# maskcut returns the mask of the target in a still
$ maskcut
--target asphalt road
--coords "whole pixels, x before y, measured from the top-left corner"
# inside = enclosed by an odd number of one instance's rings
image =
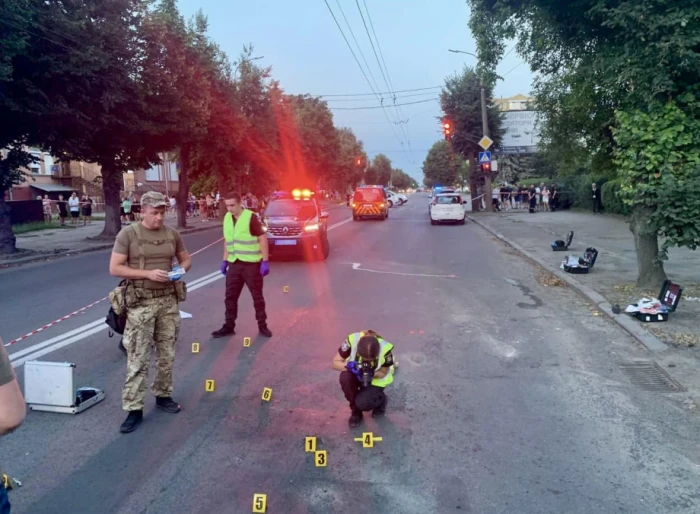
[[[208,334],[223,322],[223,281],[218,279],[196,288],[181,308],[194,317],[183,321],[175,371],[175,398],[184,408],[177,416],[155,410],[149,397],[145,421],[134,434],[119,435],[121,386],[126,361],[105,331],[48,345],[42,360],[75,362],[77,385],[104,388],[107,399],[77,416],[31,412],[22,428],[0,441],[1,466],[24,485],[10,494],[15,513],[251,513],[254,493],[267,494],[267,513],[612,513],[695,513],[700,511],[699,416],[685,408],[683,393],[646,392],[633,385],[617,366],[649,355],[567,289],[539,285],[538,272],[476,226],[430,226],[427,216],[427,195],[413,195],[407,205],[392,210],[388,220],[343,223],[330,231],[331,256],[325,263],[274,262],[265,286],[272,339],[259,339],[249,294],[242,294],[237,336],[213,341]],[[106,275],[106,252],[12,272],[15,300],[2,299],[3,324],[14,319],[10,333],[18,334],[104,295],[114,282]],[[399,370],[389,390],[388,416],[352,430],[347,427],[348,408],[329,363],[346,334],[371,327],[395,344]],[[217,270],[221,251],[218,246],[196,256],[190,282]],[[317,468],[304,447],[304,436],[317,436],[319,449],[328,450],[328,467]],[[75,327],[68,324],[14,346],[13,353],[28,349]],[[216,232],[188,236],[190,250],[218,239]],[[365,449],[353,440],[367,430],[384,439]],[[81,325],[103,317],[103,308],[81,314]],[[332,225],[350,217],[345,207],[334,211]],[[273,388],[269,404],[260,399],[264,387]],[[215,392],[204,392],[206,379],[215,379]],[[242,347],[243,336],[254,337],[251,348]],[[193,341],[201,342],[201,353],[190,353]]]

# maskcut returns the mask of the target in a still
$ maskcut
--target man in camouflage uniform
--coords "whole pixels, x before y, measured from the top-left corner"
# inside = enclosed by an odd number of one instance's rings
[[[126,381],[122,393],[122,408],[129,413],[119,430],[123,433],[133,432],[142,421],[151,352],[151,346],[156,348],[156,372],[151,390],[156,397],[156,407],[171,413],[177,413],[182,409],[172,398],[172,375],[174,359],[174,347],[179,335],[180,321],[178,298],[184,299],[184,285],[176,282],[179,277],[169,277],[168,272],[175,271],[181,273],[190,269],[191,259],[178,232],[164,223],[167,200],[161,193],[149,192],[141,197],[142,221],[123,228],[117,235],[110,262],[110,275],[132,281],[134,286],[126,288],[127,306],[127,320],[123,340],[128,360]],[[174,270],[172,264],[173,258],[177,259],[179,267]]]

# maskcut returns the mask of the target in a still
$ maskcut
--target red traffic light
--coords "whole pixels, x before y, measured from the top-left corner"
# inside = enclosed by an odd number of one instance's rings
[[[447,139],[451,137],[453,132],[453,128],[451,122],[447,121],[443,123],[443,131],[444,135]]]
[[[491,172],[491,162],[481,163],[481,168],[482,172],[486,174]]]
[[[356,163],[358,166],[361,165],[361,161],[362,162],[360,158],[359,157],[356,161]]]

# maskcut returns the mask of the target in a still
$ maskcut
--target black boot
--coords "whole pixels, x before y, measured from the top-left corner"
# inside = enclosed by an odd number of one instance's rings
[[[385,395],[382,405],[373,409],[372,413],[372,417],[375,418],[381,417],[385,415],[386,408],[388,403],[388,399]]]
[[[130,411],[126,419],[122,424],[120,428],[120,433],[129,433],[135,430],[141,423],[143,419],[143,410],[133,410],[135,411]]]
[[[272,337],[272,333],[267,326],[268,325],[260,325],[259,328],[259,333],[264,336],[269,338]]]
[[[223,327],[218,330],[214,331],[211,335],[215,338],[219,338],[228,336],[233,335],[235,335],[235,331],[233,327],[229,327],[225,325]]]
[[[173,400],[171,397],[156,397],[156,407],[166,412],[173,413],[177,413],[181,411],[181,406],[175,402]]]
[[[348,420],[348,425],[352,428],[360,426],[363,420],[363,415],[362,411],[357,410],[353,410],[350,417]]]

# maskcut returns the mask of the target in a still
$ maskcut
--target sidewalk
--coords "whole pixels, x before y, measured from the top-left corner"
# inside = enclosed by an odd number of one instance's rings
[[[635,284],[637,272],[637,264],[633,236],[626,221],[622,217],[573,211],[527,213],[526,209],[496,213],[475,213],[470,215],[471,219],[493,233],[502,235],[505,241],[513,243],[548,266],[548,270],[559,272],[600,294],[612,305],[619,304],[622,309],[643,297],[658,297],[659,291],[639,290]],[[665,323],[642,323],[624,314],[616,316],[610,312],[605,313],[614,318],[625,318],[623,322],[630,321],[650,332],[667,345],[680,348],[690,348],[700,356],[700,326],[697,321],[700,315],[700,253],[685,249],[672,248],[669,253],[669,259],[664,265],[668,278],[681,286],[684,290],[677,312],[670,315],[669,321]],[[566,254],[582,255],[587,247],[595,247],[600,252],[593,268],[588,275],[572,275],[564,273],[559,267]],[[568,231],[574,231],[574,239],[568,252],[552,252],[550,245],[556,239],[565,240]]]
[[[17,235],[16,245],[19,251],[11,256],[0,256],[0,269],[65,256],[112,248],[114,242],[102,239],[90,239],[99,235],[104,227],[104,221],[94,221],[87,225],[76,225],[76,228],[61,228],[44,230]],[[188,228],[180,231],[183,234],[203,231],[221,227],[219,220],[202,222],[198,217],[187,219]],[[173,227],[177,227],[177,218],[169,216],[166,220],[166,224]]]

